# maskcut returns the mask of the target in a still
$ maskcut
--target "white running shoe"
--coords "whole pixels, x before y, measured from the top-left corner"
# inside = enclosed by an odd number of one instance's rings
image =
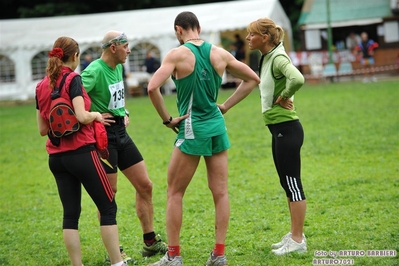
[[[272,244],[271,247],[273,249],[277,249],[282,247],[288,240],[291,236],[292,235],[290,231],[289,233],[288,233],[282,237],[281,241],[277,243]]]
[[[277,249],[282,247],[288,240],[291,237],[292,233],[290,232],[288,233],[282,237],[282,240],[280,242],[272,244],[271,247],[273,249]],[[306,243],[306,238],[304,234],[302,234],[304,240]]]
[[[304,237],[301,243],[298,243],[295,241],[290,237],[289,238],[286,242],[281,248],[272,250],[272,252],[276,255],[284,255],[292,252],[303,253],[307,252],[307,247],[306,240]]]
[[[182,258],[183,257],[179,256],[174,257],[171,261],[168,255],[168,252],[166,252],[166,254],[157,262],[152,264],[148,264],[148,266],[183,266]]]
[[[206,266],[226,266],[228,265],[227,260],[225,255],[216,257],[213,256],[213,254],[212,252],[208,259],[206,263]]]

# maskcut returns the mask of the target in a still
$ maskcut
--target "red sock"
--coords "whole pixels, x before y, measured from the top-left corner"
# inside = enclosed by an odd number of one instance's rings
[[[213,255],[217,257],[219,256],[223,256],[224,255],[225,245],[223,244],[215,244],[215,246],[213,250]]]
[[[180,246],[168,246],[168,254],[170,258],[173,258],[177,256],[180,256]]]

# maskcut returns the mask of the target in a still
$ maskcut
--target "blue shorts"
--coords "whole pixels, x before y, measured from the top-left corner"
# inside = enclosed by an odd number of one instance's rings
[[[205,156],[211,156],[214,154],[221,152],[230,148],[230,144],[227,132],[224,133],[224,134],[212,137],[200,139],[196,138],[197,139],[177,139],[175,142],[175,146],[177,147],[184,153],[192,155]]]
[[[361,64],[364,66],[374,65],[375,61],[374,63],[374,58],[370,57],[371,58],[362,58],[361,60]]]

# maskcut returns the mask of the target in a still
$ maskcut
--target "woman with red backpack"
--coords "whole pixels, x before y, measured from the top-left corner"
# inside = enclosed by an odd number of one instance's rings
[[[60,37],[55,42],[50,52],[46,70],[48,75],[36,85],[36,97],[37,121],[40,135],[49,137],[46,144],[46,149],[49,155],[49,167],[55,178],[63,208],[63,230],[64,242],[73,266],[82,266],[82,259],[78,229],[78,224],[81,210],[82,184],[93,200],[101,214],[100,226],[102,238],[113,266],[125,265],[121,257],[119,246],[118,228],[116,222],[117,205],[114,198],[114,194],[108,180],[95,147],[96,141],[93,126],[93,121],[104,122],[101,114],[97,112],[89,112],[91,102],[82,84],[80,76],[74,71],[80,62],[80,52],[78,43],[74,39],[67,37]],[[58,117],[56,111],[50,115],[53,103],[55,97],[62,98],[65,104],[70,106],[71,112],[62,113],[62,108],[58,109]],[[74,125],[79,124],[79,126],[70,126],[70,122],[76,118]],[[59,134],[55,134],[55,126]],[[58,91],[59,95],[53,97]]]

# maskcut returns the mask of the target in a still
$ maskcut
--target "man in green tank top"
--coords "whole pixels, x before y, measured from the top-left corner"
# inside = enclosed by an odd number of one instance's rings
[[[165,265],[183,265],[182,258],[180,254],[180,241],[179,236],[182,223],[182,198],[196,170],[202,155],[204,158],[208,175],[208,184],[213,196],[216,216],[215,221],[216,228],[215,245],[205,265],[228,265],[224,250],[228,224],[230,214],[227,183],[228,179],[228,150],[230,146],[223,114],[247,96],[260,82],[258,76],[245,64],[237,60],[228,51],[203,41],[199,36],[201,29],[197,17],[192,12],[182,12],[176,17],[174,25],[176,36],[181,46],[170,51],[165,57],[160,67],[155,73],[148,86],[148,94],[154,106],[166,127],[173,129],[177,134],[168,172],[168,195],[166,219],[168,242],[168,251],[160,261],[152,265],[158,266]],[[179,117],[173,118],[167,110],[163,100],[160,88],[171,75],[176,86]],[[232,95],[222,104],[217,104],[218,92],[220,88],[223,74],[226,70],[242,81]]]

